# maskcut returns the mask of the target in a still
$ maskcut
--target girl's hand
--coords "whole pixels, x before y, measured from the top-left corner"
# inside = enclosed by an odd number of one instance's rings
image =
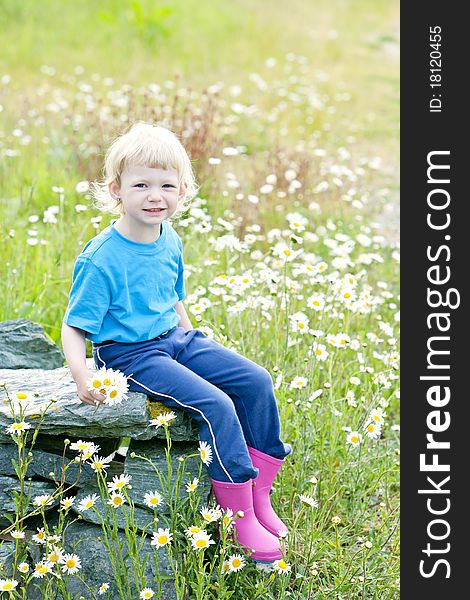
[[[92,391],[88,390],[86,384],[89,379],[94,376],[95,372],[91,370],[87,369],[82,371],[77,375],[74,378],[77,388],[78,396],[80,400],[84,403],[94,406],[98,405],[103,403],[106,398],[106,396],[97,391]]]

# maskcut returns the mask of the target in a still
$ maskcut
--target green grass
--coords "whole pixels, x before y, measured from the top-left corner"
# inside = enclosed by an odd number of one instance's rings
[[[110,222],[108,214],[98,224],[88,196],[75,190],[77,182],[99,178],[103,153],[110,139],[125,126],[121,115],[134,119],[164,119],[186,139],[202,191],[188,215],[174,225],[184,241],[188,297],[185,303],[194,324],[267,368],[275,379],[284,439],[292,443],[295,451],[281,471],[273,502],[292,528],[288,558],[292,571],[283,582],[248,569],[239,573],[237,585],[241,598],[256,597],[255,590],[266,585],[263,598],[398,598],[398,393],[397,370],[399,295],[395,213],[386,212],[387,205],[396,206],[398,183],[398,116],[397,3],[367,0],[269,3],[192,1],[164,3],[139,2],[1,1],[2,51],[0,73],[12,76],[1,88],[0,166],[1,320],[25,317],[41,323],[53,340],[60,344],[60,328],[67,301],[73,263],[84,243]],[[363,433],[371,410],[379,406],[387,413],[381,437],[354,448],[346,442],[347,426]],[[357,277],[356,294],[371,294],[372,306],[348,308],[339,297],[337,287],[348,272]],[[221,284],[217,276],[252,275],[252,287],[242,291]],[[245,234],[255,235],[246,252],[218,247],[229,232],[243,242]],[[278,241],[303,252],[287,264],[276,255]],[[293,231],[286,216],[299,212],[307,221],[304,230]],[[337,349],[327,335],[345,333],[355,342]],[[300,333],[292,324],[303,312],[313,333]],[[284,173],[293,168],[302,187],[291,192]],[[203,297],[211,303],[198,320],[191,310]],[[326,309],[317,312],[308,302],[317,293],[326,300]],[[315,343],[323,344],[330,354],[324,363],[315,356]],[[299,494],[313,495],[320,505],[312,510],[300,500]],[[224,146],[244,146],[240,156],[224,156]],[[274,173],[278,183],[265,195],[259,190]],[[161,98],[149,96],[150,83],[161,85]],[[112,104],[115,96],[130,98],[128,107]],[[298,376],[308,379],[305,388],[290,387]],[[151,6],[171,8],[168,14],[151,14]],[[261,90],[250,75],[257,72],[267,86]],[[203,92],[220,81],[223,85],[217,95]],[[43,216],[50,206],[58,207],[52,222]],[[251,108],[246,114],[232,110],[234,102]],[[55,68],[54,75],[41,72],[42,64]],[[198,120],[206,132],[201,138],[194,127]],[[324,273],[314,270],[323,260],[329,266]],[[221,157],[221,165],[210,165],[208,157]],[[165,86],[179,74],[175,90]],[[203,218],[212,230],[199,232]],[[240,96],[231,95],[232,86],[241,86]],[[247,199],[253,194],[260,198],[256,205]],[[278,62],[271,67],[265,63],[270,56]]]

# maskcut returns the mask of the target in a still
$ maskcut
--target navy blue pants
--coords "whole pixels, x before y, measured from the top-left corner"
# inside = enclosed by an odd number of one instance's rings
[[[212,450],[212,462],[207,466],[209,477],[220,481],[241,483],[257,477],[258,469],[253,466],[246,446],[250,446],[276,458],[283,459],[292,451],[291,445],[281,442],[279,414],[274,392],[272,378],[267,370],[248,359],[224,347],[196,329],[187,331],[180,327],[176,327],[156,340],[132,343],[106,343],[93,349],[94,360],[98,368],[105,367],[119,370],[128,376],[129,390],[147,394],[168,406],[186,411],[198,422],[200,440],[208,443]]]

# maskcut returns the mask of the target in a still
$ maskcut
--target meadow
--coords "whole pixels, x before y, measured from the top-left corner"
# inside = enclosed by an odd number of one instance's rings
[[[188,212],[173,224],[184,242],[187,296],[184,303],[195,327],[269,369],[275,383],[284,439],[295,448],[275,481],[273,504],[290,528],[284,566],[264,570],[247,560],[242,569],[224,568],[219,556],[230,555],[223,539],[201,551],[184,542],[184,526],[174,520],[171,540],[189,571],[180,598],[336,598],[399,598],[399,253],[397,219],[398,66],[396,25],[398,8],[394,2],[356,1],[268,3],[191,1],[170,3],[134,2],[43,2],[1,0],[2,54],[0,61],[0,120],[1,320],[24,317],[40,323],[58,345],[74,261],[84,243],[109,224],[113,216],[99,213],[90,205],[89,184],[100,177],[103,153],[114,136],[136,120],[156,121],[176,131],[187,148],[201,189]],[[17,588],[9,596],[23,598],[22,585],[34,570],[14,572]],[[37,581],[52,599],[54,580],[49,575]],[[188,505],[188,524],[205,501]],[[140,582],[142,590],[150,587],[158,598],[156,582]],[[26,432],[12,435],[19,445],[26,443]],[[18,552],[25,556],[27,544],[20,541]]]

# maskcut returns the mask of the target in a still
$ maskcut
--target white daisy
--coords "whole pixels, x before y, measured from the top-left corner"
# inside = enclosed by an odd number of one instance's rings
[[[201,514],[203,518],[206,522],[212,522],[217,521],[220,516],[221,516],[220,512],[214,509],[206,507],[203,507],[200,511]]]
[[[347,443],[351,444],[353,446],[359,446],[360,443],[362,439],[362,435],[356,431],[352,431],[347,433]]]
[[[44,576],[52,571],[53,563],[50,563],[52,562],[45,560],[43,560],[37,563],[36,562],[32,576],[35,578],[43,578]]]
[[[107,504],[114,507],[119,507],[123,505],[126,501],[127,500],[125,498],[121,492],[112,492],[111,497],[108,499]]]
[[[46,535],[43,527],[37,529],[37,533],[32,536],[32,540],[37,543],[40,544],[45,544],[46,542]]]
[[[289,389],[301,389],[307,386],[308,380],[307,378],[301,377],[298,376],[293,379],[290,384]]]
[[[205,465],[209,465],[212,461],[212,449],[210,445],[206,442],[204,441],[200,441],[199,444],[199,449],[200,457],[202,461]]]
[[[277,572],[278,573],[287,573],[291,570],[291,566],[290,565],[286,563],[284,559],[274,561],[273,567],[273,570]]]
[[[311,354],[318,360],[322,362],[326,360],[330,353],[326,350],[326,346],[324,344],[320,344],[316,342],[314,342],[312,346],[312,350]]]
[[[25,532],[23,531],[18,530],[14,530],[9,534],[15,539],[24,539],[25,535]]]
[[[246,563],[245,558],[245,557],[239,554],[231,555],[228,559],[229,568],[231,572],[236,572],[242,570]]]
[[[185,531],[186,536],[190,538],[191,538],[196,534],[202,531],[203,530],[199,527],[194,525],[192,526],[191,526],[187,529]]]
[[[28,563],[24,562],[23,562],[19,564],[17,568],[22,573],[26,573],[29,571],[29,567]]]
[[[61,510],[65,510],[70,508],[73,504],[75,500],[76,497],[74,496],[70,497],[63,498],[60,502],[61,506]]]
[[[75,187],[77,193],[84,193],[88,191],[89,187],[89,182],[85,180],[78,182]]]
[[[210,535],[205,530],[201,530],[201,531],[193,535],[191,542],[192,546],[197,550],[202,550],[209,547],[212,544],[216,543],[211,539]]]
[[[93,507],[96,503],[98,499],[98,495],[96,494],[91,494],[93,495],[88,495],[81,500],[80,501],[78,505],[78,510],[82,512],[87,510]]]
[[[114,454],[112,454],[106,458],[95,455],[90,459],[88,463],[92,468],[95,472],[99,472],[103,471],[106,472],[106,470],[109,466],[109,464],[112,460]]]
[[[124,487],[128,485],[132,477],[128,474],[123,473],[119,476],[114,476],[112,482],[107,483],[107,488],[108,486],[109,491],[121,491]]]
[[[88,442],[81,440],[76,441],[78,442],[74,442],[70,445],[70,449],[73,450],[78,451],[81,457],[85,460],[89,459],[92,455],[97,454],[99,450],[99,446],[92,442]]]
[[[98,594],[101,595],[105,594],[108,590],[110,586],[111,585],[107,582],[103,582],[105,583],[102,583],[100,587],[99,586]]]
[[[163,413],[159,415],[154,419],[150,420],[150,425],[154,425],[157,429],[161,426],[165,426],[166,427],[170,425],[173,420],[177,418],[177,416],[172,410],[171,412]]]
[[[78,572],[81,567],[81,562],[79,557],[75,554],[66,554],[58,560],[62,566],[62,572],[70,574],[74,574]]]
[[[307,300],[307,307],[312,309],[318,312],[322,310],[324,310],[323,309],[325,305],[325,300],[323,296],[317,295],[311,295]]]
[[[317,508],[318,506],[318,501],[311,496],[300,494],[302,495],[299,495],[301,501],[313,508]]]
[[[140,598],[145,600],[153,598],[154,594],[154,591],[150,588],[144,588],[140,593]]]
[[[31,428],[30,424],[23,421],[19,421],[21,422],[16,422],[6,427],[6,432],[11,435],[17,435]]]
[[[369,418],[380,425],[384,424],[384,419],[386,415],[383,410],[382,408],[377,408],[372,410],[371,410]]]
[[[375,421],[371,421],[364,427],[367,437],[368,437],[372,439],[378,439],[381,435],[381,426],[377,423]]]
[[[48,506],[52,505],[54,501],[51,495],[49,494],[43,494],[45,495],[40,495],[35,497],[33,501],[33,505],[36,506]]]
[[[228,560],[226,560],[223,562],[222,569],[224,574],[229,573],[230,571],[230,565]]]
[[[158,491],[153,491],[155,492],[147,492],[144,496],[144,501],[147,506],[151,508],[156,508],[162,505],[163,503],[163,499],[161,495]]]
[[[223,514],[222,521],[223,524],[229,532],[234,526],[234,514],[232,510],[233,509],[226,509],[225,513]]]
[[[19,582],[13,579],[0,579],[0,592],[6,591],[9,592],[14,591]]]
[[[152,535],[151,545],[156,545],[154,546],[161,547],[171,543],[173,534],[170,533],[169,528],[158,528],[157,532],[153,532]]]
[[[186,490],[188,493],[192,493],[193,492],[197,489],[199,481],[199,479],[198,478],[194,478],[194,479],[186,484]]]

